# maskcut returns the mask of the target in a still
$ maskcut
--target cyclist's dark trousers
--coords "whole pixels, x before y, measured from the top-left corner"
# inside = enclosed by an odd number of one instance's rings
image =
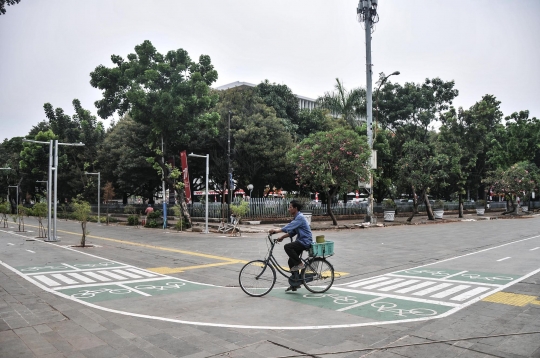
[[[305,249],[304,245],[297,241],[295,241],[284,245],[285,252],[286,252],[289,257],[288,264],[290,269],[294,266],[299,265],[301,262],[299,256]]]

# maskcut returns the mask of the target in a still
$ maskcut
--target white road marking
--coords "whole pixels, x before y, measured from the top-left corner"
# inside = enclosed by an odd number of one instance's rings
[[[463,301],[478,294],[488,290],[492,288],[486,287],[479,287],[474,289],[457,296],[452,298],[451,300],[458,301]]]
[[[443,291],[429,297],[436,298],[443,298],[451,295],[458,292],[466,289],[470,287],[469,285],[458,285],[447,290]]]
[[[80,269],[74,266],[64,263],[61,264],[63,265],[77,271],[80,271]]]
[[[78,282],[62,274],[53,274],[50,276],[52,276],[57,279],[67,284],[77,284]]]
[[[512,258],[510,257],[507,257],[497,260],[497,262],[503,261]]]
[[[435,286],[430,287],[420,291],[413,293],[413,295],[418,296],[422,296],[433,292],[438,291],[444,288],[452,286],[452,284],[447,283],[443,283]]]
[[[78,273],[66,273],[69,275],[83,282],[88,283],[94,283],[95,281]]]
[[[29,250],[27,248],[26,252],[27,251],[31,253],[35,253],[35,251]]]
[[[35,278],[49,286],[57,286],[61,285],[57,282],[43,275],[38,275],[33,277],[35,277]]]
[[[119,286],[130,290],[144,296],[153,296],[149,294],[144,292],[128,286],[121,284],[116,284]]]
[[[390,291],[395,289],[398,288],[411,285],[411,284],[419,282],[419,280],[408,280],[404,282],[403,282],[393,285],[378,289],[381,291]]]
[[[535,248],[529,250],[532,251],[539,249],[540,247],[537,247]]]
[[[463,271],[447,276],[441,279],[443,280],[453,277],[463,274],[469,271],[464,270],[466,271]]]
[[[16,244],[10,243],[8,243],[8,245],[13,246]]]
[[[121,280],[126,280],[126,277],[122,276],[119,275],[109,271],[101,270],[103,271],[96,271],[99,273],[103,275],[108,276],[114,279]]]
[[[116,269],[117,270],[112,270],[112,271],[120,274],[126,276],[133,278],[141,278],[141,276],[135,274],[124,270],[120,270]]]
[[[395,283],[400,282],[405,280],[403,279],[392,279],[392,280],[380,282],[372,285],[366,286],[362,289],[373,289]]]
[[[111,281],[111,279],[107,277],[100,275],[94,272],[84,272],[85,275],[89,276],[98,280],[99,281]]]
[[[396,291],[396,293],[407,293],[425,287],[435,284],[437,282],[433,282],[425,281],[427,282],[422,282],[413,286],[408,287],[400,290]]]
[[[358,307],[375,302],[382,299],[387,298],[385,297],[380,297],[373,299],[359,303],[348,306],[337,310],[338,311],[340,312],[348,310],[354,308]]]
[[[136,274],[139,274],[148,277],[155,277],[156,275],[136,268],[128,268],[125,270],[132,272]]]
[[[385,280],[389,280],[388,279],[387,277],[380,277],[372,279],[371,279],[354,283],[350,284],[349,284],[346,286],[353,287],[358,287],[364,285],[373,283]]]

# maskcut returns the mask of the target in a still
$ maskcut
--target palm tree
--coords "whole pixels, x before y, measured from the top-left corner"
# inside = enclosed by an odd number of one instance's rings
[[[356,88],[350,91],[347,91],[340,80],[336,78],[335,92],[327,92],[321,97],[317,98],[317,105],[322,108],[328,109],[332,115],[343,119],[353,128],[359,125],[366,117],[366,92],[364,88]]]

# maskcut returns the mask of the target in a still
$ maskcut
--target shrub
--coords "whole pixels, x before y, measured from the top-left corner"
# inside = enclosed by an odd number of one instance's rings
[[[147,218],[148,220],[153,219],[159,219],[161,218],[163,213],[162,210],[155,210],[147,215]]]
[[[139,225],[139,217],[136,215],[129,215],[127,219],[128,225],[130,226],[134,226]]]
[[[160,226],[157,220],[155,219],[149,219],[146,224],[145,227],[150,228],[156,228]]]
[[[178,231],[182,231],[187,229],[190,227],[189,223],[182,218],[178,220],[175,225],[175,229]]]
[[[436,200],[433,205],[433,209],[438,209],[440,210],[444,209],[444,202],[441,200]]]
[[[396,206],[396,205],[393,199],[384,199],[382,204],[383,208],[383,209],[388,210],[395,210]]]
[[[238,217],[245,217],[249,209],[249,205],[247,201],[246,201],[241,200],[239,203],[235,203],[231,205],[231,210],[232,214],[237,216]]]
[[[484,208],[486,203],[486,201],[484,200],[477,200],[476,203],[476,207],[479,208]]]

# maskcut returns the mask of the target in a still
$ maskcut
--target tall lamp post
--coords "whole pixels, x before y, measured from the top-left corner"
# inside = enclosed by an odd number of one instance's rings
[[[209,233],[208,226],[208,203],[209,181],[209,154],[205,155],[198,155],[193,153],[189,153],[187,157],[193,157],[206,158],[206,177],[205,184],[206,182],[205,193],[205,232],[203,232],[207,234]]]
[[[98,215],[97,220],[99,226],[100,223],[100,190],[101,192],[100,183],[100,172],[93,173],[87,172],[84,173],[87,175],[97,175],[98,177]]]
[[[374,137],[376,137],[377,125],[378,121],[379,107],[379,100],[378,102],[379,91],[383,84],[386,83],[387,80],[390,76],[395,75],[400,75],[400,71],[396,71],[383,78],[378,87],[376,93],[376,111],[377,109],[376,116],[375,126],[374,131],[375,129]]]
[[[57,241],[57,230],[56,226],[57,214],[57,184],[58,162],[58,145],[75,146],[84,146],[84,144],[80,142],[78,143],[59,143],[58,140],[50,140],[49,142],[32,140],[27,139],[23,137],[22,141],[40,144],[49,144],[49,157],[48,180],[48,192],[51,193],[54,191],[54,198],[50,195],[48,195],[48,222],[51,223],[51,213],[52,201],[54,201],[54,220],[52,220],[53,228],[53,234],[51,237],[50,229],[50,225],[48,228],[48,239],[44,241]],[[54,179],[51,175],[54,170]],[[52,189],[54,184],[54,190]]]
[[[228,198],[229,196],[228,203],[229,201],[228,208],[229,208],[228,213],[229,219],[227,219],[232,221],[230,213],[230,207],[232,203],[232,180],[231,159],[231,154],[230,156],[231,148],[230,132],[231,116],[232,112],[228,110],[228,172],[227,176],[229,193]]]
[[[373,25],[379,21],[378,13],[377,12],[378,0],[359,0],[357,12],[358,21],[365,24],[366,52],[366,87],[367,121],[367,130],[368,144],[371,151],[371,163],[370,167],[373,167],[374,156],[373,149],[373,130],[372,107],[372,72],[371,49],[371,34],[373,30]],[[365,220],[367,222],[371,222],[373,213],[373,176],[370,169],[370,177],[369,190],[370,194],[369,203]]]

